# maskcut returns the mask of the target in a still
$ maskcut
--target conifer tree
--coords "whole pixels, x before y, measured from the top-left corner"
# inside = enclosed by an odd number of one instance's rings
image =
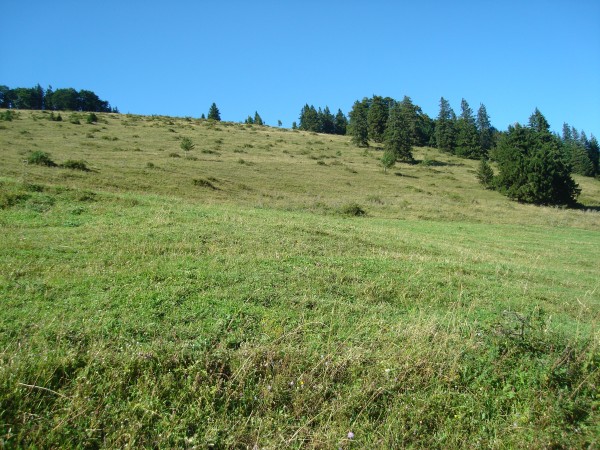
[[[561,142],[549,132],[549,125],[537,108],[530,119],[528,128],[517,124],[508,128],[508,132],[502,135],[493,153],[499,169],[499,174],[495,179],[495,183],[500,191],[509,197],[522,202],[549,205],[567,205],[574,204],[580,190],[577,185],[570,176],[571,168],[561,148]]]
[[[264,125],[264,123],[261,117],[256,110],[254,117],[254,124],[260,125]]]
[[[440,109],[435,126],[435,135],[437,148],[445,152],[454,153],[456,136],[455,126],[456,118],[455,114],[447,100],[441,97],[440,102]]]
[[[482,158],[478,167],[477,173],[477,177],[479,181],[486,189],[490,189],[493,185],[493,180],[494,174],[493,170],[485,158]]]
[[[352,136],[352,142],[360,147],[368,147],[369,144],[368,139],[368,122],[367,118],[368,108],[365,101],[362,102],[356,101],[349,115],[350,115],[349,129]]]
[[[302,109],[299,119],[299,129],[305,131],[320,132],[319,115],[317,111],[313,105],[306,104]]]
[[[456,149],[455,151],[457,155],[475,159],[479,159],[483,156],[479,142],[476,124],[472,109],[470,107],[467,101],[463,98],[461,102],[461,114],[456,123]]]
[[[213,120],[218,121],[221,121],[220,112],[216,104],[216,103],[213,102],[210,108],[207,116],[209,120]]]
[[[377,96],[373,96],[373,97],[368,108],[368,112],[367,116],[369,139],[375,142],[380,143],[384,141],[385,130],[389,115],[389,111],[388,107],[384,101],[383,97]]]
[[[486,157],[491,149],[493,145],[493,134],[489,116],[486,109],[485,105],[481,103],[479,109],[478,109],[476,125],[479,138],[479,145],[483,156]]]
[[[327,105],[322,112],[320,116],[320,120],[321,130],[322,133],[333,134],[335,126],[334,125],[335,119]]]
[[[347,131],[348,121],[346,117],[341,110],[342,109],[338,109],[338,111],[335,117],[334,122],[334,133],[340,135],[345,135]]]
[[[413,160],[412,151],[412,141],[411,124],[410,124],[412,112],[407,103],[397,103],[391,109],[386,127],[385,140],[385,150],[389,152],[393,152],[397,160],[405,161],[409,162]]]

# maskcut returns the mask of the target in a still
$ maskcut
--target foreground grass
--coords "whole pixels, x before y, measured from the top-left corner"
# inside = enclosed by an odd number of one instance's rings
[[[597,257],[600,252],[598,212],[529,207],[508,202],[470,182],[470,162],[457,161],[428,149],[419,150],[422,159],[435,159],[439,165],[399,166],[402,176],[384,175],[376,164],[376,151],[344,150],[345,141],[331,142],[326,167],[302,154],[318,137],[268,129],[240,129],[223,138],[219,155],[199,152],[199,159],[154,156],[155,167],[135,166],[152,151],[121,151],[118,158],[101,145],[90,150],[57,135],[56,130],[78,130],[77,125],[35,121],[25,116],[2,129],[4,177],[0,179],[0,440],[5,447],[121,447],[254,448],[531,447],[578,448],[599,446],[599,306]],[[33,145],[50,152],[57,162],[85,159],[95,173],[26,165],[21,161]],[[176,133],[155,126],[149,117],[133,121],[150,133],[146,145],[163,145],[159,139]],[[108,115],[106,129],[122,144],[131,125],[110,123],[132,119]],[[171,120],[175,127],[195,126],[210,139],[236,125],[208,131],[207,125]],[[595,182],[582,179],[587,207],[593,208],[598,200]],[[344,205],[355,201],[367,210],[367,217],[346,217]],[[246,147],[243,165],[236,152],[246,133],[252,131],[253,147]],[[292,135],[278,154],[265,141]]]

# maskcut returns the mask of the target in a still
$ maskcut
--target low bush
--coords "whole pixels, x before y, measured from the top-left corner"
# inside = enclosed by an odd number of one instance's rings
[[[86,162],[82,160],[68,160],[61,164],[61,167],[74,170],[86,171],[86,172],[91,170],[87,167],[87,166]]]
[[[57,165],[50,157],[48,153],[41,151],[34,151],[28,156],[27,160],[28,164],[32,164],[45,166],[50,167],[56,167]]]

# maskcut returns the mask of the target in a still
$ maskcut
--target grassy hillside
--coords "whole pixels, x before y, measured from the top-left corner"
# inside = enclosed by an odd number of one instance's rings
[[[400,165],[385,175],[379,164],[380,150],[354,148],[347,138],[244,125],[171,118],[105,114],[94,124],[51,121],[41,112],[21,112],[16,120],[0,123],[0,298],[0,439],[4,446],[74,447],[303,448],[593,447],[599,446],[599,319],[600,182],[578,177],[585,209],[571,210],[520,205],[479,187],[475,179],[476,162],[454,158],[431,149],[416,149],[417,165]],[[36,150],[48,152],[55,163],[84,159],[90,171],[24,164],[29,154]],[[179,146],[181,138],[190,137],[197,147],[186,156]]]

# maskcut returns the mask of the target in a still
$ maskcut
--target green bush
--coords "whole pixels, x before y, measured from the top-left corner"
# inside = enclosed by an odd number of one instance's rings
[[[344,215],[351,216],[365,216],[366,212],[361,206],[354,202],[348,204],[343,206],[340,208],[340,212]]]
[[[70,169],[75,170],[86,171],[86,172],[91,170],[87,167],[87,166],[86,162],[82,160],[68,160],[61,164],[61,167]]]
[[[45,166],[52,167],[56,167],[57,165],[50,157],[48,153],[41,151],[34,151],[28,156],[27,161],[30,164],[40,165]]]
[[[89,124],[97,123],[98,122],[98,118],[95,113],[91,113],[87,115],[86,122]]]

